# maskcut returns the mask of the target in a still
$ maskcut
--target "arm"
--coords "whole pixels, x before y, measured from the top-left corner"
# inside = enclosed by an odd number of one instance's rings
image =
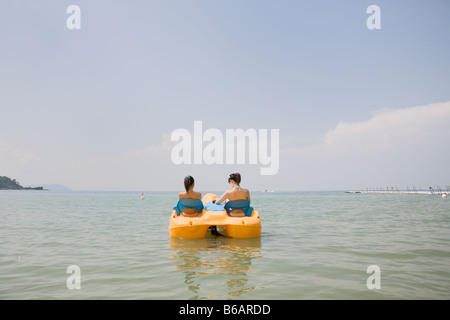
[[[222,202],[226,199],[227,199],[228,195],[228,191],[226,191],[226,193],[225,191],[221,197],[216,199],[215,203],[218,204]]]

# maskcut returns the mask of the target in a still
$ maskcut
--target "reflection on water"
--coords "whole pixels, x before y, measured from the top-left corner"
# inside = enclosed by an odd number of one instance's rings
[[[244,293],[257,288],[256,286],[248,286],[248,273],[255,272],[252,268],[252,259],[260,258],[261,238],[241,239],[229,238],[221,236],[215,236],[208,233],[206,237],[201,239],[185,239],[171,238],[170,243],[171,253],[169,257],[175,262],[174,268],[183,272],[185,280],[184,281],[187,289],[192,295],[189,299],[215,298],[219,295],[232,296],[239,296]]]

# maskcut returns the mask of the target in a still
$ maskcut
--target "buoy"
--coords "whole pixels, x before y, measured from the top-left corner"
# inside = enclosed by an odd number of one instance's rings
[[[140,199],[142,200],[146,198],[144,196],[142,192]]]
[[[447,193],[443,193],[442,196],[444,198],[448,197],[447,196]]]

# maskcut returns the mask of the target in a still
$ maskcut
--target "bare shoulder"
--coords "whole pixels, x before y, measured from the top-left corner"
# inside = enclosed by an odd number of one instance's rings
[[[243,190],[242,188],[242,190],[246,196],[249,201],[250,201],[250,194],[249,190],[244,188]]]
[[[224,196],[228,197],[229,196],[233,194],[233,190],[227,190],[224,192]]]
[[[199,192],[193,192],[195,200],[196,199],[201,199],[201,193]]]

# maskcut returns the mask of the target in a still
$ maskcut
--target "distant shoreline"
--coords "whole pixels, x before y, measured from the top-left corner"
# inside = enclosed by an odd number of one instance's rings
[[[21,188],[0,188],[0,190],[16,190],[20,191],[25,190],[35,190],[44,191],[48,191],[48,189],[44,189],[43,187],[25,187]]]
[[[23,190],[42,190],[47,191],[47,189],[45,189],[41,186],[39,187],[23,187],[22,191]]]
[[[0,190],[47,190],[42,186],[38,186],[34,187],[30,186],[22,186],[16,179],[12,179],[6,176],[0,176]]]

